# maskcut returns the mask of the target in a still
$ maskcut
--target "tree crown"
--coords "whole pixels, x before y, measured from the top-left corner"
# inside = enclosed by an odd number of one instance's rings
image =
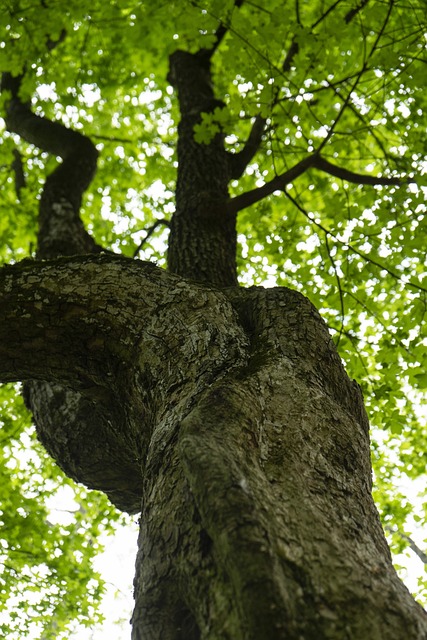
[[[205,58],[217,105],[204,112],[194,127],[194,142],[207,146],[222,135],[232,168],[228,207],[237,214],[239,279],[242,284],[285,285],[303,291],[322,312],[349,372],[362,386],[373,429],[372,448],[379,508],[392,531],[405,533],[415,512],[396,486],[404,477],[419,479],[426,471],[425,390],[427,386],[425,316],[427,288],[425,258],[426,169],[425,156],[426,95],[424,90],[426,18],[424,2],[280,2],[276,0],[211,0],[146,3],[93,1],[89,10],[82,0],[27,2],[13,0],[0,15],[0,66],[13,77],[21,77],[18,97],[36,113],[61,122],[91,138],[100,152],[97,174],[81,205],[83,220],[99,244],[114,251],[166,265],[165,248],[175,201],[179,104],[168,58],[179,49]],[[36,241],[37,203],[45,179],[59,160],[8,131],[2,120],[2,221],[0,229],[0,258],[5,263],[33,255]],[[5,481],[14,483],[7,461],[16,449],[16,433],[22,433],[22,402],[12,406],[10,388],[4,388],[3,430],[6,440]],[[37,501],[51,492],[44,484],[34,493],[22,476],[22,500]],[[45,472],[54,484],[57,472],[46,462]],[[11,95],[7,87],[1,94],[4,113]],[[22,541],[28,517],[15,526]],[[426,512],[415,511],[416,520],[425,525]],[[16,554],[9,557],[14,572],[20,568]],[[401,549],[403,537],[395,534],[394,548]],[[38,507],[38,521],[46,520],[44,508]],[[86,528],[93,514],[88,508]],[[65,568],[54,569],[65,577]]]

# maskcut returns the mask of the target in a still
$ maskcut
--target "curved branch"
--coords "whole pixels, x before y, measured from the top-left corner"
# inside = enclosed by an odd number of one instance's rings
[[[389,178],[356,173],[342,167],[339,167],[331,163],[321,156],[319,154],[312,165],[316,168],[323,171],[331,175],[346,181],[358,184],[377,186],[379,185],[388,186],[394,185],[398,186],[410,182],[415,182],[411,179],[404,179],[397,177],[393,177]]]
[[[287,185],[306,171],[309,167],[313,166],[315,156],[313,155],[305,158],[283,174],[276,176],[271,180],[260,187],[253,189],[231,199],[228,204],[228,209],[230,213],[235,213],[258,202],[271,194],[275,191],[284,191]]]
[[[275,177],[260,187],[251,190],[233,198],[229,201],[228,208],[230,212],[235,213],[262,200],[276,191],[284,191],[287,185],[311,168],[317,169],[344,180],[358,184],[391,186],[392,185],[403,185],[414,181],[409,178],[402,178],[394,177],[388,178],[356,173],[341,167],[338,167],[326,160],[317,152],[316,152],[302,160],[285,172]]]
[[[134,251],[133,256],[135,258],[141,250],[145,244],[153,234],[159,226],[163,225],[170,228],[170,222],[165,219],[158,220],[147,229],[146,230],[146,234]]]
[[[91,488],[103,491],[119,509],[134,514],[140,509],[141,465],[137,456],[143,452],[127,438],[128,417],[121,401],[125,394],[117,375],[121,367],[131,369],[139,336],[138,324],[143,306],[133,303],[122,284],[124,280],[136,287],[143,281],[149,282],[153,266],[127,259],[100,255],[41,261],[26,260],[0,269],[0,381],[30,380],[25,386],[24,399],[34,415],[38,436],[47,450],[67,475]],[[126,348],[126,333],[131,340]]]
[[[262,141],[263,135],[265,131],[266,119],[261,116],[257,116],[254,121],[253,125],[247,140],[242,150],[236,154],[229,154],[230,164],[230,171],[231,179],[237,179],[242,176],[246,168],[257,152]]]
[[[166,409],[174,413],[178,403],[191,405],[191,394],[199,394],[218,374],[246,356],[247,339],[227,298],[219,291],[183,280],[149,263],[122,257],[102,254],[41,261],[26,260],[0,269],[0,381],[31,380],[31,408],[35,414],[39,438],[67,474],[90,487],[104,491],[119,508],[132,512],[138,510],[143,466],[157,416],[163,426]]]
[[[107,380],[100,370],[109,366],[93,367],[95,358],[100,357],[105,342],[94,317],[91,326],[78,328],[85,315],[84,304],[69,301],[61,302],[57,309],[49,309],[47,323],[41,317],[52,298],[52,292],[43,296],[39,291],[21,302],[28,311],[24,313],[10,311],[10,321],[0,322],[0,333],[12,331],[19,342],[11,352],[9,344],[0,346],[5,361],[9,352],[13,362],[9,372],[2,371],[3,378],[24,379],[24,399],[34,417],[38,438],[67,475],[91,488],[103,491],[118,508],[129,513],[140,511],[140,463],[136,454],[129,451],[120,440],[126,432],[127,420],[111,388],[111,379]],[[6,105],[6,124],[9,129],[43,150],[62,158],[63,162],[46,179],[39,206],[38,257],[46,259],[64,255],[98,253],[101,249],[87,232],[79,216],[82,195],[94,176],[98,153],[93,143],[86,137],[62,125],[31,113],[30,102],[24,103],[19,95],[22,76],[13,77],[5,73],[2,77],[1,89],[10,93]],[[33,284],[42,284],[41,272],[37,271],[32,277]],[[82,451],[81,441],[86,441],[89,456]],[[62,335],[68,348],[61,349],[59,343]],[[37,269],[36,263],[30,262],[25,268]],[[25,338],[26,329],[20,321],[27,322],[29,334]],[[47,41],[49,51],[58,44]],[[6,312],[5,296],[2,302],[2,311]],[[105,449],[99,447],[99,440],[104,443]],[[74,322],[74,331],[68,324]],[[11,290],[15,293],[16,281]],[[24,368],[19,372],[19,362]]]
[[[61,157],[63,161],[46,179],[40,203],[39,215],[38,256],[42,258],[50,258],[55,256],[97,252],[101,250],[84,228],[79,216],[79,212],[83,194],[91,182],[96,170],[98,151],[90,139],[78,132],[74,131],[59,123],[32,113],[29,102],[23,102],[19,94],[23,75],[14,77],[9,73],[2,73],[1,90],[9,93],[10,97],[6,104],[6,125],[9,131],[16,133],[28,142],[53,155]]]
[[[399,530],[394,528],[389,525],[385,525],[385,530],[392,534],[398,534],[402,539],[406,541],[409,547],[419,558],[427,566],[427,555],[415,542],[412,538]]]
[[[70,260],[39,261],[28,259],[16,264],[4,266],[0,271],[0,381],[5,382],[31,379],[48,380],[54,383],[62,383],[83,392],[91,389],[102,398],[102,389],[108,386],[107,347],[101,326],[108,326],[110,333],[115,333],[114,313],[109,314],[111,319],[106,319],[107,308],[102,300],[102,291],[87,256]],[[87,355],[91,350],[93,344],[91,357]],[[90,271],[93,275],[88,279]]]
[[[58,156],[65,160],[77,152],[91,152],[91,156],[96,158],[98,154],[92,142],[85,136],[76,131],[68,128],[58,122],[54,122],[44,117],[39,116],[33,113],[30,108],[30,102],[23,102],[19,95],[23,75],[13,77],[10,73],[3,73],[1,83],[1,91],[10,93],[10,98],[6,105],[6,125],[8,130],[19,135],[28,142],[53,155]],[[92,175],[87,175],[87,187],[90,182]]]

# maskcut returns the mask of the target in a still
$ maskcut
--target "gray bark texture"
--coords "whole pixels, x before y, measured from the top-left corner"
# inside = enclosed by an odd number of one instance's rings
[[[359,387],[348,379],[322,320],[306,298],[288,289],[217,289],[183,280],[148,263],[104,255],[20,264],[1,269],[0,375],[3,380],[38,379],[76,391],[96,413],[93,425],[88,417],[78,432],[52,421],[51,435],[60,462],[73,465],[73,476],[89,485],[103,486],[122,507],[134,511],[136,498],[142,502],[141,529],[135,584],[134,639],[221,638],[233,640],[266,639],[425,639],[427,623],[424,611],[415,603],[395,573],[372,498],[368,426]]]
[[[25,380],[26,400],[33,413],[39,438],[64,471],[78,482],[105,492],[121,510],[141,514],[135,582],[135,607],[132,623],[132,640],[426,640],[427,617],[397,577],[371,495],[369,428],[359,387],[348,378],[323,322],[307,298],[289,289],[238,288],[235,264],[237,206],[228,196],[228,181],[243,172],[262,138],[264,122],[258,119],[241,155],[227,156],[219,133],[209,146],[194,143],[193,129],[203,113],[219,106],[211,87],[210,52],[192,54],[179,51],[171,56],[170,81],[177,91],[181,110],[178,150],[177,210],[171,222],[168,273],[148,263],[103,253],[83,227],[79,217],[80,201],[96,169],[97,150],[86,137],[35,115],[19,98],[20,79],[3,74],[2,87],[10,91],[6,117],[7,128],[63,161],[47,179],[40,203],[38,258],[0,269],[0,380]]]

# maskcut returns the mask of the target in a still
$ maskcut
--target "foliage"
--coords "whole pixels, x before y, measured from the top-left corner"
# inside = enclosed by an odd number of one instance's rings
[[[98,619],[97,606],[103,591],[103,580],[92,570],[92,560],[102,549],[98,539],[100,531],[112,531],[119,516],[101,493],[87,491],[66,478],[35,438],[34,429],[30,427],[29,416],[16,389],[10,385],[0,387],[2,412],[1,421],[0,478],[0,518],[1,522],[0,557],[2,572],[0,579],[0,603],[7,614],[0,619],[0,631],[5,638],[21,638],[38,628],[43,629],[43,638],[62,638],[69,621],[78,618],[81,625],[92,626]],[[64,513],[64,499],[72,509]]]
[[[126,0],[84,2],[80,0],[8,0],[0,16],[0,65],[17,75],[32,61],[22,89],[37,112],[86,132],[101,150],[98,172],[84,203],[83,218],[98,242],[128,256],[136,255],[165,265],[166,226],[173,212],[178,113],[176,98],[167,81],[168,55],[178,47],[192,51],[213,46],[219,23],[229,27],[213,58],[216,95],[225,105],[204,116],[195,131],[196,141],[207,145],[218,130],[223,132],[230,152],[241,151],[257,115],[267,122],[262,143],[244,175],[229,187],[233,196],[258,188],[317,150],[333,164],[355,174],[403,178],[399,186],[361,184],[311,167],[288,186],[238,213],[240,282],[288,286],[302,290],[321,311],[350,373],[362,386],[372,426],[376,500],[385,522],[402,533],[408,533],[416,520],[419,528],[427,526],[426,508],[415,507],[395,489],[406,478],[423,479],[427,463],[426,390],[426,196],[425,130],[427,106],[424,88],[427,25],[423,0],[308,2],[261,0],[233,4],[230,0],[183,0],[137,3]],[[23,566],[30,535],[33,557],[26,576],[30,584],[57,582],[45,604],[35,607],[37,617],[55,609],[58,622],[69,618],[73,589],[82,606],[83,587],[76,584],[64,563],[73,568],[79,550],[105,520],[95,518],[99,499],[76,488],[77,519],[62,539],[62,526],[49,526],[43,501],[66,482],[39,448],[34,455],[43,461],[43,480],[30,456],[19,474],[11,472],[10,456],[27,444],[28,436],[20,436],[23,408],[21,400],[12,401],[9,388],[3,391],[2,429],[6,442],[2,496],[10,519],[7,586],[12,594],[20,583],[14,576]],[[4,130],[2,134],[0,250],[3,262],[30,256],[36,243],[36,196],[55,161]],[[23,158],[26,183],[17,199],[12,164],[15,145]],[[90,560],[97,546],[85,544],[83,574],[88,576]],[[94,591],[85,593],[86,613],[94,603]],[[65,29],[66,37],[52,50],[45,43],[60,39]],[[391,545],[399,551],[403,540],[394,535]],[[40,574],[42,563],[49,573]],[[43,548],[36,539],[47,541]]]

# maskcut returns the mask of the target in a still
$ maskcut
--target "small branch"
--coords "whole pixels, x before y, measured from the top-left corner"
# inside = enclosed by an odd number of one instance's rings
[[[393,346],[397,344],[404,351],[409,354],[411,354],[411,352],[405,344],[395,336],[397,335],[391,331],[389,326],[365,303],[351,291],[346,291],[346,294],[349,296],[361,307],[380,324],[384,331],[389,334],[391,339],[391,343]]]
[[[385,529],[390,533],[399,535],[402,539],[406,541],[411,549],[420,559],[427,566],[427,554],[423,551],[422,551],[411,537],[395,529],[389,525],[385,525]]]
[[[299,51],[299,45],[293,36],[290,47],[288,51],[282,66],[282,69],[284,73],[288,72],[291,68],[292,62],[295,56]],[[336,0],[310,27],[309,33],[313,33],[313,31],[336,7],[343,0]],[[296,2],[296,11],[297,23],[301,25],[300,17],[299,13],[299,4],[300,3]]]
[[[318,26],[331,12],[335,10],[335,8],[343,1],[341,0],[336,0],[310,27],[311,29],[312,30]]]
[[[390,18],[394,4],[394,0],[389,0],[389,4],[386,16],[380,30],[377,35],[369,53],[365,58],[363,64],[352,85],[336,117],[329,130],[327,135],[318,149],[318,153],[323,149],[332,137],[338,124],[347,108],[350,103],[351,97],[353,93],[356,89],[363,75],[368,70],[368,63],[372,58],[378,47],[379,42],[383,35]]]
[[[15,190],[18,201],[20,199],[22,189],[26,187],[26,181],[23,168],[22,156],[16,147],[13,151],[14,159],[12,163],[12,169],[14,173],[15,177]]]
[[[395,185],[397,186],[415,181],[411,179],[405,179],[394,177],[389,178],[356,173],[344,168],[334,165],[319,155],[318,154],[313,163],[314,167],[331,175],[346,181],[358,184],[370,185],[375,186],[379,185],[388,186]]]
[[[216,38],[216,41],[212,48],[208,50],[206,50],[209,55],[210,59],[220,45],[223,40],[229,29],[229,25],[221,21],[217,30],[215,34]],[[235,0],[234,5],[232,10],[235,8],[240,8],[245,0]]]
[[[292,61],[299,51],[299,45],[297,41],[293,39],[290,46],[285,58],[282,67],[282,71],[285,73],[291,70]]]
[[[302,26],[300,14],[299,0],[295,0],[295,10],[297,22],[300,26]]]
[[[107,136],[99,134],[91,134],[91,138],[97,140],[105,141],[109,142],[126,143],[130,143],[134,144],[135,140],[134,139],[117,137],[113,136]]]
[[[306,171],[309,167],[313,166],[315,156],[312,155],[305,158],[283,174],[277,176],[260,187],[251,190],[229,200],[228,209],[230,213],[235,213],[258,202],[264,198],[270,195],[275,191],[284,191],[286,186]]]
[[[344,330],[345,314],[344,296],[340,278],[335,261],[332,255],[327,234],[325,234],[325,242],[327,253],[333,269],[337,283],[338,291],[339,291],[341,314],[341,324],[336,344],[337,349],[340,341]]]
[[[348,243],[341,240],[332,232],[320,223],[313,219],[305,209],[285,190],[285,195],[304,216],[318,228],[331,237],[342,246],[348,248],[353,253],[357,255],[367,263],[377,267],[387,273],[399,282],[403,282],[404,285],[413,288],[413,289],[427,293],[427,289],[420,285],[409,280],[404,280],[401,276],[384,265],[374,260]],[[350,296],[352,294],[347,291]]]
[[[370,134],[374,139],[376,143],[382,152],[384,157],[387,158],[388,154],[382,142],[372,126],[368,124],[363,116],[351,102],[349,102],[348,107],[353,114],[360,120],[367,129],[370,129]],[[343,97],[338,90],[338,83],[328,83],[328,86],[324,88],[331,88],[335,95],[339,100],[344,101]],[[352,79],[350,77],[344,80]]]
[[[347,25],[348,24],[349,24],[354,17],[368,4],[369,0],[362,0],[360,4],[354,8],[349,11],[345,16],[344,19]]]
[[[168,220],[164,219],[160,219],[162,220],[158,220],[146,230],[146,235],[135,250],[132,258],[136,258],[136,257],[143,247],[159,226],[163,225],[169,228],[170,224]]]
[[[265,131],[266,119],[260,116],[257,116],[254,122],[248,138],[242,150],[236,154],[230,154],[229,157],[231,169],[231,178],[236,179],[240,178],[244,172],[246,168],[257,152],[262,141],[263,135]]]
[[[259,147],[265,127],[265,119],[258,116],[254,124],[254,127],[243,150],[231,159],[232,167],[232,178],[237,179],[241,177],[248,164],[255,154]],[[281,73],[286,73],[290,71],[293,61],[299,50],[299,45],[294,36],[281,67]],[[342,0],[337,0],[310,26],[310,33],[340,4]],[[359,11],[366,5],[369,0],[362,0],[361,5],[344,16],[347,25]],[[272,109],[279,101],[279,89],[277,86],[271,105]],[[301,25],[299,2],[296,0],[295,8],[297,17],[297,23]],[[244,158],[247,153],[248,159]],[[236,6],[241,6],[236,3]]]

